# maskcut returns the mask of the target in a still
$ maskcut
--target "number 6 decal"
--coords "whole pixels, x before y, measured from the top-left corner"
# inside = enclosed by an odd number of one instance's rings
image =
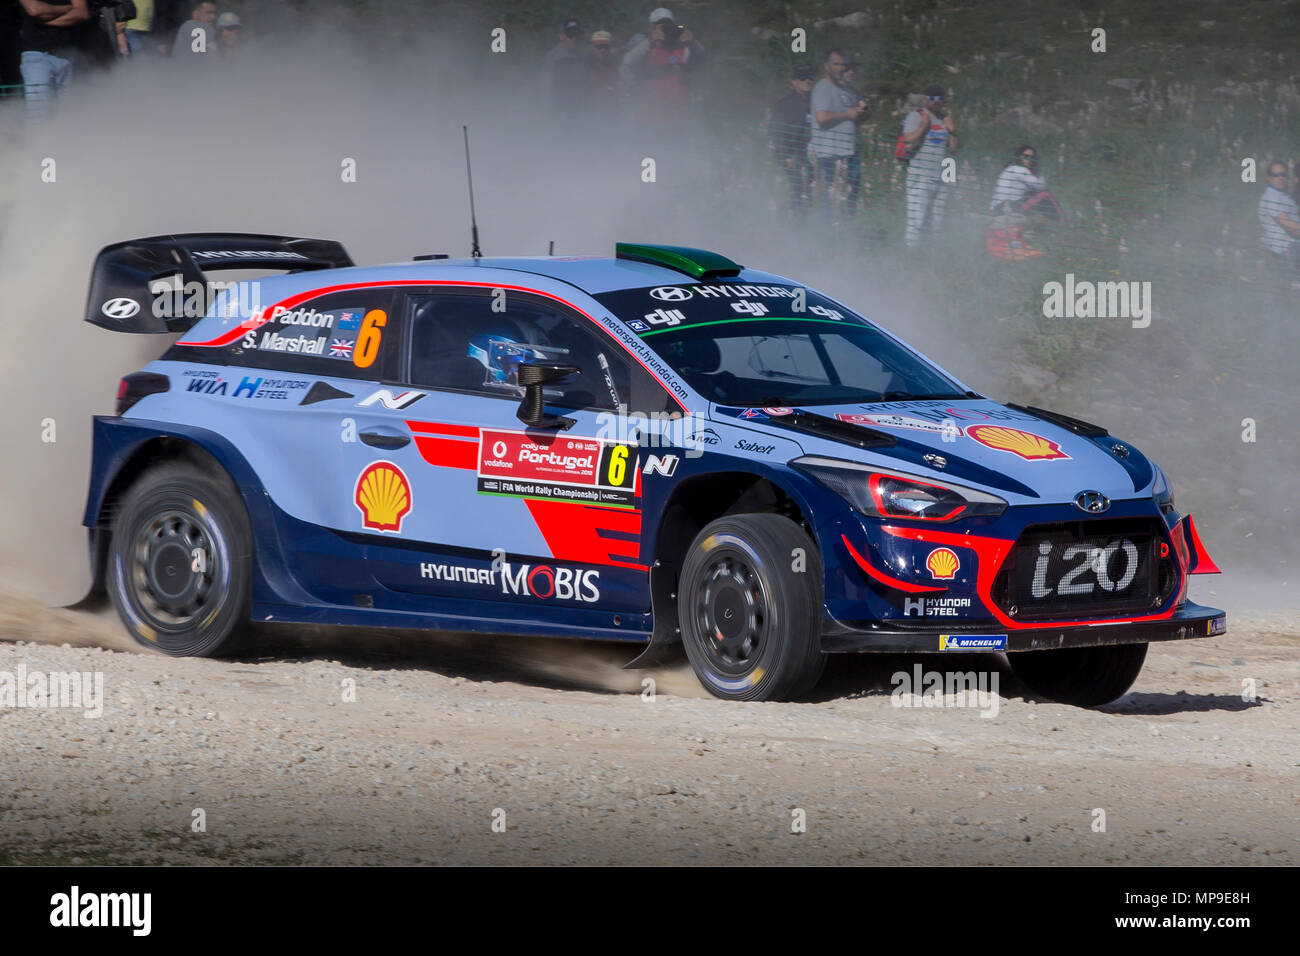
[[[368,368],[373,365],[378,355],[383,328],[387,321],[386,312],[380,309],[372,309],[366,313],[360,328],[353,355],[354,365],[359,368]]]

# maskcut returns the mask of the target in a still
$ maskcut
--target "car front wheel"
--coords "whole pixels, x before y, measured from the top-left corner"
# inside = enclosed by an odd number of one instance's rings
[[[703,685],[718,698],[741,700],[789,700],[805,696],[817,682],[825,666],[826,655],[820,651],[822,568],[816,546],[798,525],[774,513],[726,516],[707,525],[696,537],[683,565],[677,597],[683,644],[691,665]]]

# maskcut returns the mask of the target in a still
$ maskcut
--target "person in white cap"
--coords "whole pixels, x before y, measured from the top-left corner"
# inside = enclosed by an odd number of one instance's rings
[[[624,86],[639,100],[640,118],[645,125],[660,128],[676,126],[688,117],[694,83],[702,66],[704,51],[689,29],[677,23],[670,10],[662,7],[654,9],[649,18],[649,34],[633,46],[624,57],[620,72]]]
[[[240,48],[242,26],[239,16],[232,12],[223,12],[217,19],[219,50],[223,58],[232,58],[237,55]]]

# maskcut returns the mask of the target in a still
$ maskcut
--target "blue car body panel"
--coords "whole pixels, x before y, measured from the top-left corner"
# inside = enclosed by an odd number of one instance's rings
[[[1206,634],[1223,615],[1186,602],[1186,576],[1193,564],[1183,518],[1153,498],[1162,475],[1135,447],[1109,435],[1090,433],[979,397],[777,408],[723,404],[696,390],[657,352],[646,322],[613,313],[596,297],[629,290],[704,287],[667,267],[623,259],[542,257],[402,263],[298,273],[227,289],[167,355],[141,370],[168,378],[170,389],[141,397],[123,415],[97,417],[86,526],[105,530],[108,490],[123,467],[152,439],[175,439],[205,450],[238,487],[255,531],[253,620],[572,636],[647,642],[655,629],[651,581],[666,503],[682,484],[721,475],[770,482],[805,516],[823,560],[825,623],[831,649],[872,649],[873,627],[916,628],[918,642],[879,639],[877,647],[930,647],[934,630],[947,624],[1008,632],[1081,633],[1115,625],[1150,625],[1133,640]],[[575,424],[562,433],[527,428],[517,419],[518,397],[411,384],[404,371],[411,340],[406,317],[417,298],[442,292],[525,298],[555,305],[661,391],[666,407],[699,423],[692,447],[645,439],[672,431],[670,421],[647,419],[638,439],[608,434],[608,417],[590,409],[565,411]],[[1024,618],[997,595],[1040,586],[1018,540],[1037,529],[1070,527],[1087,536],[1083,519],[1139,542],[1152,596],[1142,608]],[[1006,501],[1002,514],[941,523],[866,515],[795,461],[828,460],[955,483]],[[887,435],[892,442],[858,448],[832,431],[791,427],[805,417]],[[795,283],[748,268],[707,288],[760,289]],[[1111,501],[1104,518],[1084,515],[1073,502],[1086,489]],[[504,337],[468,349],[488,366],[514,347]],[[373,366],[360,362],[367,326],[381,344]],[[951,380],[957,381],[885,330],[877,331]],[[264,353],[282,350],[288,358],[277,368]],[[331,305],[331,296],[354,296],[359,304]]]

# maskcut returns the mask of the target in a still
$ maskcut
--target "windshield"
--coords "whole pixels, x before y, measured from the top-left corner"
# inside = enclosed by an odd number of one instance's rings
[[[797,286],[730,284],[655,287],[595,296],[679,373],[693,388],[712,401],[727,405],[813,405],[964,397],[963,387],[840,304]]]

